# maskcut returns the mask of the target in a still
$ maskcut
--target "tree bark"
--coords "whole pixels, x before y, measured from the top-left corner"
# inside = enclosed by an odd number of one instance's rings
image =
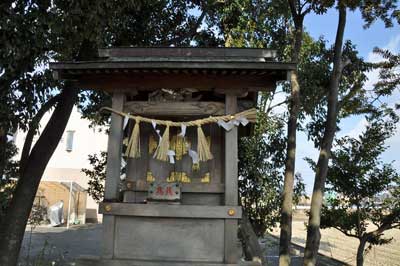
[[[364,253],[366,242],[367,244],[367,239],[364,237],[363,236],[360,240],[360,242],[357,250],[357,254],[356,265],[359,266],[363,266],[364,260]]]
[[[287,142],[287,156],[285,166],[285,170],[283,194],[281,210],[280,233],[279,260],[279,266],[290,266],[290,248],[292,233],[292,212],[293,192],[295,169],[296,143],[297,119],[298,109],[299,109],[297,100],[292,99],[291,102],[290,115],[288,123]],[[293,71],[291,74],[292,90],[292,97],[298,97],[299,91],[300,89],[297,82],[297,71]]]
[[[7,162],[6,154],[7,152],[7,133],[8,133],[6,129],[0,127],[0,178],[2,178],[3,177]]]
[[[307,230],[307,237],[304,258],[304,266],[315,266],[320,242],[320,233],[319,229],[322,204],[326,178],[328,169],[328,164],[330,157],[331,149],[337,126],[336,124],[338,111],[337,109],[338,101],[338,89],[343,69],[342,54],[343,39],[346,22],[346,7],[339,2],[339,20],[335,43],[334,52],[333,70],[330,81],[328,99],[328,110],[323,138],[321,144],[319,156],[316,168],[316,172],[312,197],[310,215]]]
[[[61,93],[59,101],[52,115],[43,132],[34,146],[31,152],[19,179],[9,207],[4,218],[3,223],[0,228],[0,265],[15,266],[17,263],[19,253],[25,230],[26,225],[35,196],[43,173],[49,161],[61,138],[66,126],[75,102],[76,102],[78,90],[66,87]]]
[[[300,106],[300,86],[298,80],[298,74],[297,70],[292,71],[290,75],[291,87],[291,94],[289,111],[290,113],[288,123],[287,142],[287,146],[285,167],[284,186],[283,190],[281,211],[280,232],[279,259],[279,266],[290,266],[290,246],[292,234],[292,213],[293,191],[295,171],[296,149],[296,141],[297,123]],[[295,23],[295,36],[292,55],[292,61],[298,63],[300,51],[302,46],[303,34],[303,23],[304,15],[296,13],[294,1],[289,0],[289,4],[291,9],[293,18]]]
[[[263,252],[258,241],[258,238],[254,231],[252,226],[245,211],[243,209],[242,221],[241,219],[240,230],[241,238],[243,242],[243,249],[246,260],[255,261],[259,262],[263,265],[267,265],[267,262],[263,254]]]
[[[25,140],[23,148],[21,153],[20,164],[20,172],[22,173],[25,165],[29,157],[30,152],[33,140],[39,126],[41,120],[46,112],[47,112],[58,102],[59,96],[57,95],[48,100],[46,103],[44,103],[35,116],[29,124],[29,129],[25,138]]]

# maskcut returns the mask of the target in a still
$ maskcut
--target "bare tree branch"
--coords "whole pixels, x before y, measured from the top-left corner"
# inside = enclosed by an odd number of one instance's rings
[[[193,27],[189,30],[187,34],[165,41],[162,45],[168,45],[175,44],[181,42],[186,39],[194,40],[193,39],[197,33],[197,29],[200,27],[203,20],[207,13],[207,11],[205,8],[198,18],[196,22]]]
[[[286,101],[283,101],[277,104],[271,106],[270,104],[269,108],[268,106],[267,113],[272,110],[272,109],[281,105],[289,103],[288,102],[288,100],[284,100]]]
[[[348,101],[352,98],[362,89],[361,82],[361,76],[357,82],[355,82],[355,83],[347,94],[345,96],[341,97],[343,98],[339,101],[338,106],[339,111],[346,103]]]
[[[349,233],[348,232],[344,230],[339,227],[332,227],[335,229],[341,232],[347,236],[355,238],[359,239],[357,238],[360,238],[356,235]]]

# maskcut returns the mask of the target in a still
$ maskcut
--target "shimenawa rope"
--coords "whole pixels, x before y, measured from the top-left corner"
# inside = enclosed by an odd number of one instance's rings
[[[216,123],[220,121],[228,122],[233,120],[245,118],[249,122],[256,122],[256,108],[249,109],[242,112],[230,115],[216,116],[211,116],[207,118],[199,119],[191,121],[179,122],[175,122],[168,120],[159,120],[135,115],[131,115],[123,112],[118,111],[108,107],[104,107],[99,110],[101,111],[106,110],[130,119],[135,120],[135,124],[130,137],[125,155],[132,158],[140,158],[140,128],[139,126],[141,122],[156,124],[166,126],[165,130],[162,136],[159,144],[155,152],[154,157],[162,161],[168,161],[169,139],[170,136],[169,131],[170,127],[181,127],[182,125],[191,126],[197,126],[197,134],[198,138],[197,143],[197,150],[199,161],[206,161],[213,158],[211,151],[204,133],[201,126],[205,124]]]

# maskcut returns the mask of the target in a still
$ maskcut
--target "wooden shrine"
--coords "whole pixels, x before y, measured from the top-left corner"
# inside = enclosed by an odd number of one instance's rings
[[[59,62],[50,65],[56,79],[71,81],[78,88],[100,90],[112,94],[112,106],[103,112],[111,111],[111,121],[108,144],[108,155],[104,202],[100,204],[99,212],[103,214],[103,229],[102,254],[100,258],[80,259],[77,265],[116,265],[120,266],[191,265],[213,266],[222,265],[248,265],[241,261],[241,249],[237,234],[241,211],[238,202],[238,135],[250,134],[253,109],[256,104],[258,91],[275,90],[277,81],[286,80],[287,72],[295,68],[293,64],[276,62],[275,51],[264,49],[208,48],[114,48],[99,50],[98,55],[93,61]]]

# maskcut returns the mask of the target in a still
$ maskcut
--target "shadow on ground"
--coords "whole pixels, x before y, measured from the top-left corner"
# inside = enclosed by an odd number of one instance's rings
[[[100,241],[102,234],[101,225],[97,224],[87,224],[85,225],[73,226],[68,229],[64,227],[36,227],[31,234],[29,226],[25,232],[25,234],[20,254],[20,259],[21,265],[26,265],[26,261],[41,261],[39,260],[53,261],[57,262],[56,265],[62,265],[64,262],[71,261],[76,258],[83,255],[100,255]]]
[[[262,240],[262,242],[265,246],[265,252],[267,259],[268,265],[275,266],[279,265],[279,239],[272,235],[268,234],[265,239]],[[301,266],[303,261],[304,249],[303,247],[292,243],[291,248],[291,266]],[[347,266],[348,264],[320,254],[318,257],[318,261],[317,266]],[[321,244],[321,248],[325,249],[327,247]]]
[[[100,256],[100,249],[102,232],[102,228],[101,224],[89,224],[85,225],[74,226],[68,229],[64,227],[37,227],[31,232],[29,226],[25,234],[20,256],[21,265],[26,265],[27,257],[29,261],[33,261],[43,259],[47,261],[55,261],[57,266],[64,265],[78,257],[87,255],[96,256]],[[279,243],[279,239],[271,234],[261,241],[265,246],[265,254],[268,260],[268,264],[273,266],[278,265]],[[302,256],[305,248],[292,244],[291,252],[292,256],[292,266],[302,265]],[[349,265],[344,263],[322,255],[320,255],[317,265],[332,266],[336,266]]]

